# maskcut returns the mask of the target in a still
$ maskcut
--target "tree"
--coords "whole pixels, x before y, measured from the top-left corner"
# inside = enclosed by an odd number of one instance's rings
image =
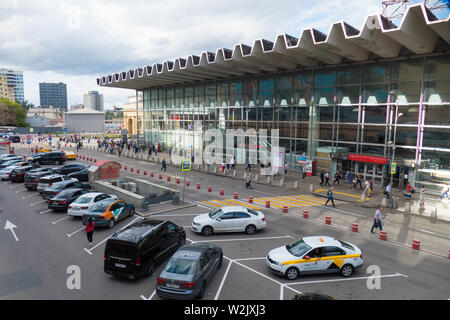
[[[20,104],[22,108],[25,112],[28,112],[29,110],[29,108],[33,108],[34,106],[34,104],[30,103],[26,100]]]
[[[4,125],[9,125],[19,127],[29,127],[29,125],[26,121],[26,112],[19,103],[10,101],[6,99],[0,99],[0,108],[4,114],[2,116]]]

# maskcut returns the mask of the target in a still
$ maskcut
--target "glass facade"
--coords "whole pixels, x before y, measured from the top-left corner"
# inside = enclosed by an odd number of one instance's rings
[[[296,157],[303,155],[315,162],[316,173],[322,170],[334,172],[350,170],[374,177],[376,183],[385,184],[391,180],[389,166],[391,162],[397,163],[398,170],[393,177],[394,186],[403,188],[409,180],[417,185],[425,184],[432,189],[440,189],[443,181],[450,181],[450,55],[373,62],[334,67],[330,66],[311,69],[198,83],[145,89],[141,92],[143,100],[143,121],[140,130],[146,144],[160,144],[162,149],[179,148],[201,157],[204,130],[213,128],[224,132],[228,129],[256,130],[267,129],[269,138],[273,129],[279,129],[280,145],[285,148],[288,165],[293,170],[300,170]],[[347,160],[350,153],[383,157],[387,159],[386,165],[378,165]]]

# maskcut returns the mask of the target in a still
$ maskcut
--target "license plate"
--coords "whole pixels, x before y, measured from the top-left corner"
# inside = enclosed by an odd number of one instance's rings
[[[126,268],[126,265],[125,264],[115,263],[115,266],[121,268]]]
[[[178,288],[181,287],[177,284],[172,284],[168,283],[167,282],[166,287],[171,288]]]

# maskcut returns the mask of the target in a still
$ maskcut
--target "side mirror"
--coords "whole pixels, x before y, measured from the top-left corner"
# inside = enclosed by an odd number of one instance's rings
[[[308,256],[303,257],[307,260],[309,260],[311,258]]]
[[[221,218],[220,217],[215,220],[220,221],[221,221]]]

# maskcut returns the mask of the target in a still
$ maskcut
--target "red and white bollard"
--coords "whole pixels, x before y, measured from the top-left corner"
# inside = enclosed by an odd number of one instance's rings
[[[238,194],[236,191],[233,195],[234,200],[235,199],[238,199]]]
[[[177,177],[176,180],[176,184],[180,184],[180,178]]]
[[[224,189],[220,189],[219,193],[222,197],[224,194]]]
[[[197,183],[196,185],[196,189],[199,190],[201,185],[199,184],[201,183]]]
[[[127,170],[127,166],[124,166],[124,170],[126,171]]]
[[[414,239],[413,238],[412,244],[412,248],[416,250],[420,250],[420,240]]]
[[[326,216],[325,219],[325,224],[331,225],[331,216]]]
[[[387,232],[383,230],[384,231],[380,231],[380,240],[384,240],[385,242],[387,239]]]
[[[212,192],[212,186],[208,186],[207,188],[208,192]]]
[[[308,210],[304,210],[303,213],[303,218],[309,218],[309,211]]]
[[[134,172],[134,168],[131,167],[130,170],[130,172]]]
[[[154,177],[154,172],[150,172],[150,177]]]
[[[94,162],[97,162],[96,158],[95,160],[94,158]]]
[[[140,169],[136,169],[136,173],[139,174],[140,173]]]
[[[171,180],[171,176],[169,176],[171,175],[167,176],[167,181],[170,182]]]
[[[186,186],[190,187],[188,186],[190,186],[190,181],[188,180],[186,180]]]
[[[265,207],[268,208],[270,208],[270,202],[268,199],[265,203]]]
[[[354,232],[358,232],[358,224],[356,223],[352,223],[352,231]]]
[[[158,177],[159,180],[162,180],[163,179],[163,175],[161,174],[159,174]]]
[[[144,177],[145,176],[147,175],[147,171],[144,170],[143,173]]]
[[[249,196],[248,198],[248,202],[251,203],[253,203],[253,196]]]
[[[283,206],[283,213],[288,213],[288,206],[284,205],[286,206]]]

